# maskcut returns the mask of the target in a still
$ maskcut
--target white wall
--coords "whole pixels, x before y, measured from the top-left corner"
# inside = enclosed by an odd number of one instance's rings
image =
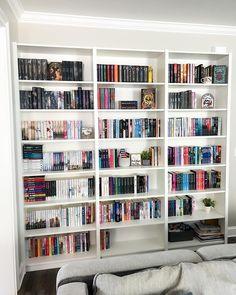
[[[11,55],[10,48],[11,44],[10,42],[17,39],[17,24],[16,19],[8,5],[4,1],[0,0],[0,76],[0,94],[1,106],[0,110],[1,140],[0,150],[2,157],[1,162],[2,172],[0,173],[1,201],[0,228],[0,266],[0,295],[14,295],[17,291],[19,262],[18,259],[18,248],[17,223],[16,219],[17,215],[16,184],[15,179],[14,154],[13,114],[12,99],[11,70],[10,63]]]
[[[150,49],[188,50],[193,51],[211,51],[211,46],[223,46],[227,47],[227,51],[233,53],[232,88],[231,119],[231,127],[230,162],[230,178],[229,201],[229,226],[236,226],[236,199],[235,195],[236,189],[236,182],[234,178],[234,168],[236,165],[236,157],[233,155],[236,148],[236,138],[233,127],[236,126],[236,101],[233,94],[236,93],[236,74],[234,70],[236,67],[236,36],[229,36],[194,34],[152,32],[108,29],[84,28],[65,26],[59,26],[36,24],[22,24],[19,25],[19,42],[25,43],[40,44],[78,46],[89,46],[106,47],[127,48]]]

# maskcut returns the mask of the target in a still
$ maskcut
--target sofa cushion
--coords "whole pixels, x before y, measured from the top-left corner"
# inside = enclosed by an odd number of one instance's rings
[[[72,283],[71,283],[64,285],[60,286],[57,291],[57,295],[88,295],[88,289],[86,283],[76,282]]]
[[[99,295],[138,295],[157,294],[161,294],[169,289],[174,287],[178,282],[181,271],[180,266],[175,266],[171,267],[166,267],[159,269],[151,269],[129,275],[121,277],[115,275],[109,274],[97,274],[94,278],[94,294]]]
[[[204,261],[196,264],[194,263],[181,263],[176,266],[169,266],[158,269],[153,269],[122,277],[109,274],[98,274],[94,280],[94,294],[99,295],[148,295],[152,294],[159,295],[163,294],[168,295],[182,295],[191,294],[198,295],[202,294],[206,295],[220,295],[224,294],[231,295],[236,295],[236,263],[230,260],[215,261]]]
[[[236,258],[236,244],[223,244],[221,245],[217,245],[201,247],[196,251],[199,256],[204,260],[211,260],[228,259],[232,259]]]

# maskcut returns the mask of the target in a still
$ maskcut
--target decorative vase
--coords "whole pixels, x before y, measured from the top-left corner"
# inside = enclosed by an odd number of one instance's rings
[[[142,160],[142,165],[145,166],[150,166],[150,160]]]
[[[205,206],[205,210],[207,214],[209,214],[211,210],[212,207],[210,206]]]
[[[119,161],[119,166],[125,168],[125,167],[129,167],[130,165],[130,157],[128,158],[121,158],[120,156]]]

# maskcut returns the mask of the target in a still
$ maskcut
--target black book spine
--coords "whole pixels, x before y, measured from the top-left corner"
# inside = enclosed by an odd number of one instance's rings
[[[78,66],[79,68],[78,64],[79,62],[78,61],[74,61],[74,81],[79,81],[79,77]]]
[[[37,60],[37,80],[42,80],[42,68],[41,59],[37,59],[36,62]]]
[[[80,60],[78,63],[78,81],[83,81],[83,64]]]

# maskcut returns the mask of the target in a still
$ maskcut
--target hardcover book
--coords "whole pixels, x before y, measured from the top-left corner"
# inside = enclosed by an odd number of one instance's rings
[[[214,65],[213,68],[213,83],[216,84],[223,84],[227,83],[227,66],[225,65]]]
[[[48,64],[48,79],[51,80],[62,80],[62,63],[60,62],[52,62]]]
[[[141,89],[141,109],[155,109],[156,107],[156,89],[154,88],[149,88],[147,89]]]

